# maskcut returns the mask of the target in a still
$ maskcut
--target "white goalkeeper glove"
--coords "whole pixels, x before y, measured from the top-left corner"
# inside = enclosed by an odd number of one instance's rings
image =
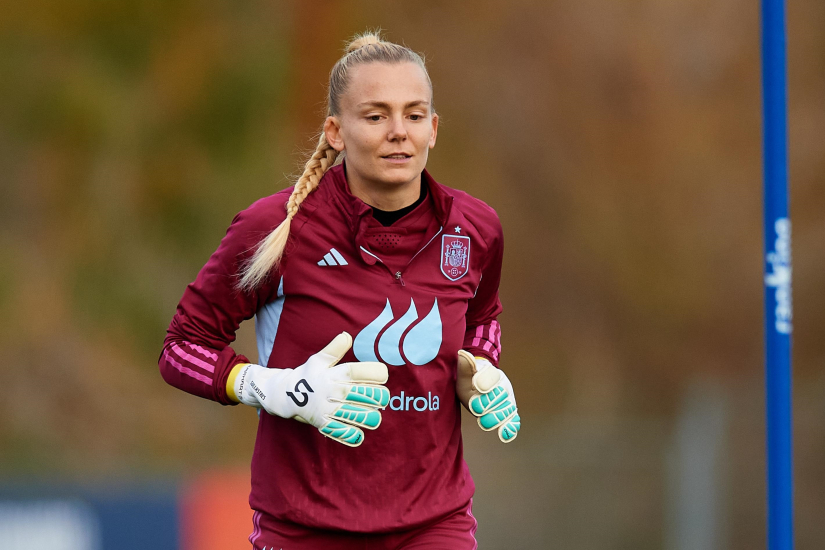
[[[389,390],[383,384],[389,379],[386,364],[375,362],[337,363],[352,346],[352,337],[344,331],[337,336],[321,351],[313,355],[302,365],[293,369],[272,369],[254,364],[241,364],[234,367],[227,381],[227,394],[238,402],[263,409],[270,414],[286,418],[292,418],[315,426],[324,435],[353,448],[363,443],[364,433],[360,428],[375,429],[381,424],[381,409],[386,407],[390,398]]]
[[[479,426],[486,431],[497,429],[500,440],[506,444],[516,438],[520,429],[520,421],[512,385],[504,372],[493,366],[486,358],[476,357],[464,350],[459,350],[458,371],[456,386],[457,394],[462,403],[477,419]]]

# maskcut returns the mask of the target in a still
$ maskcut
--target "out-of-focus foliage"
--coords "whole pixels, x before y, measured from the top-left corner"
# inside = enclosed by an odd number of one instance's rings
[[[2,175],[2,334],[0,341],[8,393],[3,406],[1,465],[11,469],[95,472],[178,464],[190,449],[209,449],[220,430],[232,441],[232,415],[168,391],[158,379],[155,363],[166,327],[182,290],[218,243],[234,212],[275,189],[291,162],[293,133],[287,105],[290,77],[290,12],[270,4],[127,2],[48,3],[4,6],[0,47],[0,171]],[[217,445],[208,460],[231,455],[231,446]],[[251,446],[250,428],[234,444]],[[9,374],[18,368],[26,377]]]
[[[732,414],[731,523],[739,549],[759,544],[761,533],[746,530],[749,521],[761,521],[762,368],[761,151],[758,4],[741,0],[492,2],[266,1],[226,2],[107,0],[1,2],[0,9],[0,359],[5,392],[0,404],[0,469],[10,475],[47,472],[82,476],[191,469],[207,464],[247,462],[254,440],[254,415],[192,398],[164,385],[154,364],[177,299],[215,248],[236,211],[284,186],[322,120],[325,78],[348,36],[374,26],[427,55],[442,125],[429,168],[438,180],[481,197],[499,210],[507,242],[502,288],[505,366],[517,389],[525,423],[522,471],[537,467],[543,436],[560,450],[584,441],[602,441],[584,454],[594,459],[632,439],[639,462],[602,471],[605,479],[627,475],[612,489],[643,503],[622,515],[627,546],[656,548],[664,518],[649,519],[662,498],[660,461],[683,388],[696,377],[717,379],[737,399]],[[800,395],[799,492],[808,515],[825,508],[822,484],[822,416],[825,303],[822,274],[825,270],[825,3],[809,0],[789,3],[790,146],[794,248],[795,367]],[[580,489],[562,463],[552,462],[570,486],[547,484],[565,502]],[[577,439],[553,418],[588,426],[605,437]],[[250,327],[242,328],[238,348],[255,356]],[[816,539],[814,521],[800,530],[800,541]],[[651,429],[626,429],[630,418]],[[659,527],[633,529],[647,519]]]

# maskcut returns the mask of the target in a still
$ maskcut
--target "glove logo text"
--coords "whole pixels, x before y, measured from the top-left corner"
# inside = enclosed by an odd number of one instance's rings
[[[265,402],[266,396],[264,393],[252,379],[250,382],[250,386],[259,397],[262,403],[264,400]]]
[[[308,383],[305,379],[300,379],[296,384],[294,390],[296,393],[300,393],[302,396],[302,400],[299,401],[295,396],[295,394],[291,391],[287,391],[286,393],[293,401],[298,407],[303,407],[308,403],[309,399],[309,395],[300,389],[303,384],[307,392],[314,393],[314,390],[310,387]]]
[[[353,351],[358,361],[380,361],[393,366],[400,366],[408,363],[419,366],[424,365],[434,360],[438,354],[442,343],[442,323],[436,298],[428,314],[420,322],[415,303],[411,298],[409,309],[396,321],[388,298],[385,307],[377,317],[359,332],[354,340]]]

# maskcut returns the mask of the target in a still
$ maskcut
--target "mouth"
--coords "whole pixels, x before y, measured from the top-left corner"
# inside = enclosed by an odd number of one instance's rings
[[[380,158],[382,158],[390,160],[404,160],[408,159],[412,157],[412,155],[405,153],[393,153],[389,155],[385,155]]]

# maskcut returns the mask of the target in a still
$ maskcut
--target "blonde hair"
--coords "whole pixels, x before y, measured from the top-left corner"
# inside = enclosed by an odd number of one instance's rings
[[[277,268],[282,260],[289,235],[292,220],[297,213],[303,200],[316,189],[325,172],[334,164],[339,154],[327,141],[322,130],[315,150],[306,163],[286,204],[286,219],[259,243],[254,254],[242,267],[238,287],[249,292],[257,287],[265,280],[272,268]],[[422,57],[407,47],[382,40],[379,31],[374,31],[355,36],[347,45],[344,56],[338,60],[331,70],[328,90],[327,105],[328,116],[337,116],[340,111],[340,99],[349,84],[350,72],[356,65],[378,62],[394,64],[411,61],[421,67],[428,80],[432,96],[432,85]]]

